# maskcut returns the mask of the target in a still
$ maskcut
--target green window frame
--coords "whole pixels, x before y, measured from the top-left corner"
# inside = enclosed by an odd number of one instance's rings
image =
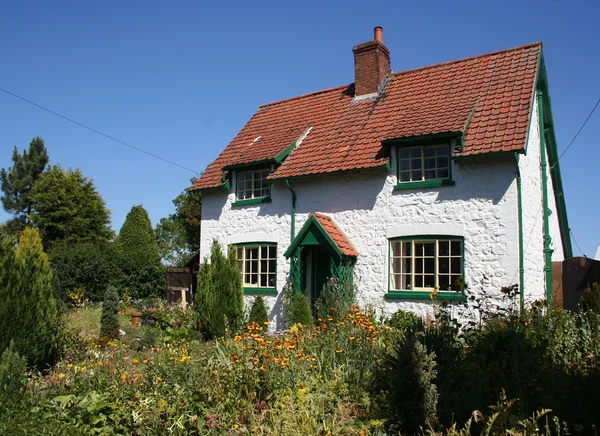
[[[388,292],[385,298],[405,298],[428,299],[433,291],[437,290],[438,298],[450,300],[464,300],[465,296],[461,291],[459,283],[464,276],[464,238],[457,236],[444,236],[421,236],[394,238],[389,241],[389,251]]]
[[[236,171],[236,199],[238,203],[244,202],[249,203],[257,203],[262,202],[266,199],[270,199],[271,193],[271,182],[267,178],[270,173],[270,168],[263,168],[249,169],[248,170]]]
[[[244,292],[251,293],[277,294],[276,287],[277,279],[276,275],[277,269],[277,245],[273,243],[245,243],[243,244],[236,244],[236,253],[240,270]]]

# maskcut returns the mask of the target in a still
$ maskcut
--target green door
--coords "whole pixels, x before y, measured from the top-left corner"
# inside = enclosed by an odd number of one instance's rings
[[[320,297],[323,287],[330,275],[330,255],[328,249],[320,248],[315,248],[313,253],[312,278],[312,295],[311,297],[313,309],[316,301]]]

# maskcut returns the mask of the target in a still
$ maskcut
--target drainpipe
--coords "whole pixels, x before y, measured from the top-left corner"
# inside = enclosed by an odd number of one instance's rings
[[[517,196],[518,194],[518,221],[519,243],[519,279],[520,301],[520,309],[522,313],[524,310],[524,246],[523,223],[522,189],[522,184],[519,163],[519,155],[516,151],[513,155],[515,160],[516,166]]]
[[[295,235],[295,223],[296,207],[296,203],[297,197],[295,192],[291,187],[288,179],[285,179],[285,183],[287,187],[290,191],[292,195],[292,201],[291,222],[291,236],[290,243],[292,243],[294,239]]]
[[[551,240],[549,227],[548,204],[548,190],[547,185],[548,181],[545,139],[545,131],[543,105],[543,93],[539,90],[537,93],[539,117],[540,131],[541,163],[542,189],[543,198],[544,238],[545,271],[546,281],[546,294],[548,307],[551,307],[552,299],[552,249],[550,248]]]

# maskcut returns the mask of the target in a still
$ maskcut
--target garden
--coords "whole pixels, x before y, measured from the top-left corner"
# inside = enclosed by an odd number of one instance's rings
[[[35,230],[26,229],[16,246],[4,240],[0,246],[1,275],[0,290],[4,304],[0,310],[0,434],[111,434],[344,435],[424,434],[431,435],[510,434],[595,434],[599,424],[600,396],[600,286],[592,285],[584,294],[579,313],[568,313],[537,304],[524,311],[491,312],[472,325],[460,325],[449,316],[448,308],[433,295],[436,318],[426,321],[409,312],[398,312],[388,319],[378,317],[369,307],[359,307],[353,302],[354,288],[333,278],[328,281],[314,314],[303,294],[287,288],[284,300],[289,326],[284,332],[270,328],[264,301],[256,296],[246,314],[235,252],[226,257],[215,243],[211,260],[200,268],[196,304],[185,309],[156,298],[132,299],[116,286],[108,286],[100,302],[56,303],[52,270]],[[140,325],[132,325],[132,314],[142,317]],[[506,298],[513,298],[517,292],[512,287]]]

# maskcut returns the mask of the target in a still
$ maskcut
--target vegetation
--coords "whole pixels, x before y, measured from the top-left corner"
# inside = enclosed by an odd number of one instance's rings
[[[12,341],[16,352],[27,360],[28,365],[42,369],[57,358],[59,349],[58,337],[59,333],[59,321],[56,301],[53,294],[53,279],[47,256],[42,249],[42,244],[37,231],[27,227],[21,236],[16,250],[5,240],[0,240],[0,305],[0,351],[4,351]]]
[[[254,323],[261,326],[268,324],[268,315],[266,306],[263,297],[259,295],[254,299],[249,315],[248,324],[253,324]]]
[[[203,332],[208,339],[222,336],[227,332],[236,332],[243,324],[243,291],[240,272],[235,249],[230,247],[226,258],[219,243],[215,239],[211,248],[210,264],[206,258],[198,274],[198,290],[196,296],[196,306],[202,326]]]
[[[84,176],[80,170],[64,169],[57,164],[48,168],[34,185],[30,194],[30,198],[34,212],[31,217],[32,224],[40,231],[46,251],[51,250],[54,244],[61,240],[71,243],[84,241],[88,242],[107,241],[112,238],[113,233],[110,227],[110,214],[103,199],[96,189],[92,180]]]
[[[308,299],[304,293],[301,293],[292,301],[289,313],[288,325],[292,326],[298,324],[302,325],[311,326],[314,324],[314,320]]]
[[[119,337],[119,318],[118,314],[119,310],[119,296],[115,287],[109,286],[106,291],[104,296],[104,300],[102,306],[101,325],[100,336],[113,339]]]
[[[145,298],[162,294],[164,287],[165,278],[164,269],[161,264],[156,240],[147,211],[141,205],[132,207],[115,241],[115,249],[121,275],[119,281],[122,292],[132,298]]]
[[[6,169],[0,170],[0,188],[3,194],[1,198],[2,204],[5,211],[13,215],[13,219],[9,221],[8,226],[13,234],[17,234],[21,232],[26,225],[30,224],[30,217],[33,210],[32,204],[33,204],[30,194],[32,189],[40,177],[49,161],[49,157],[42,138],[34,137],[30,144],[28,150],[24,150],[22,156],[15,145],[12,156],[13,166]]]
[[[175,214],[171,214],[166,218],[162,218],[156,226],[155,231],[161,259],[165,265],[174,266],[180,266],[184,264],[189,260],[191,256],[199,250],[200,234],[199,236],[202,203],[200,191],[192,191],[188,187],[173,200],[176,210]],[[190,187],[195,183],[196,178],[190,179]]]

